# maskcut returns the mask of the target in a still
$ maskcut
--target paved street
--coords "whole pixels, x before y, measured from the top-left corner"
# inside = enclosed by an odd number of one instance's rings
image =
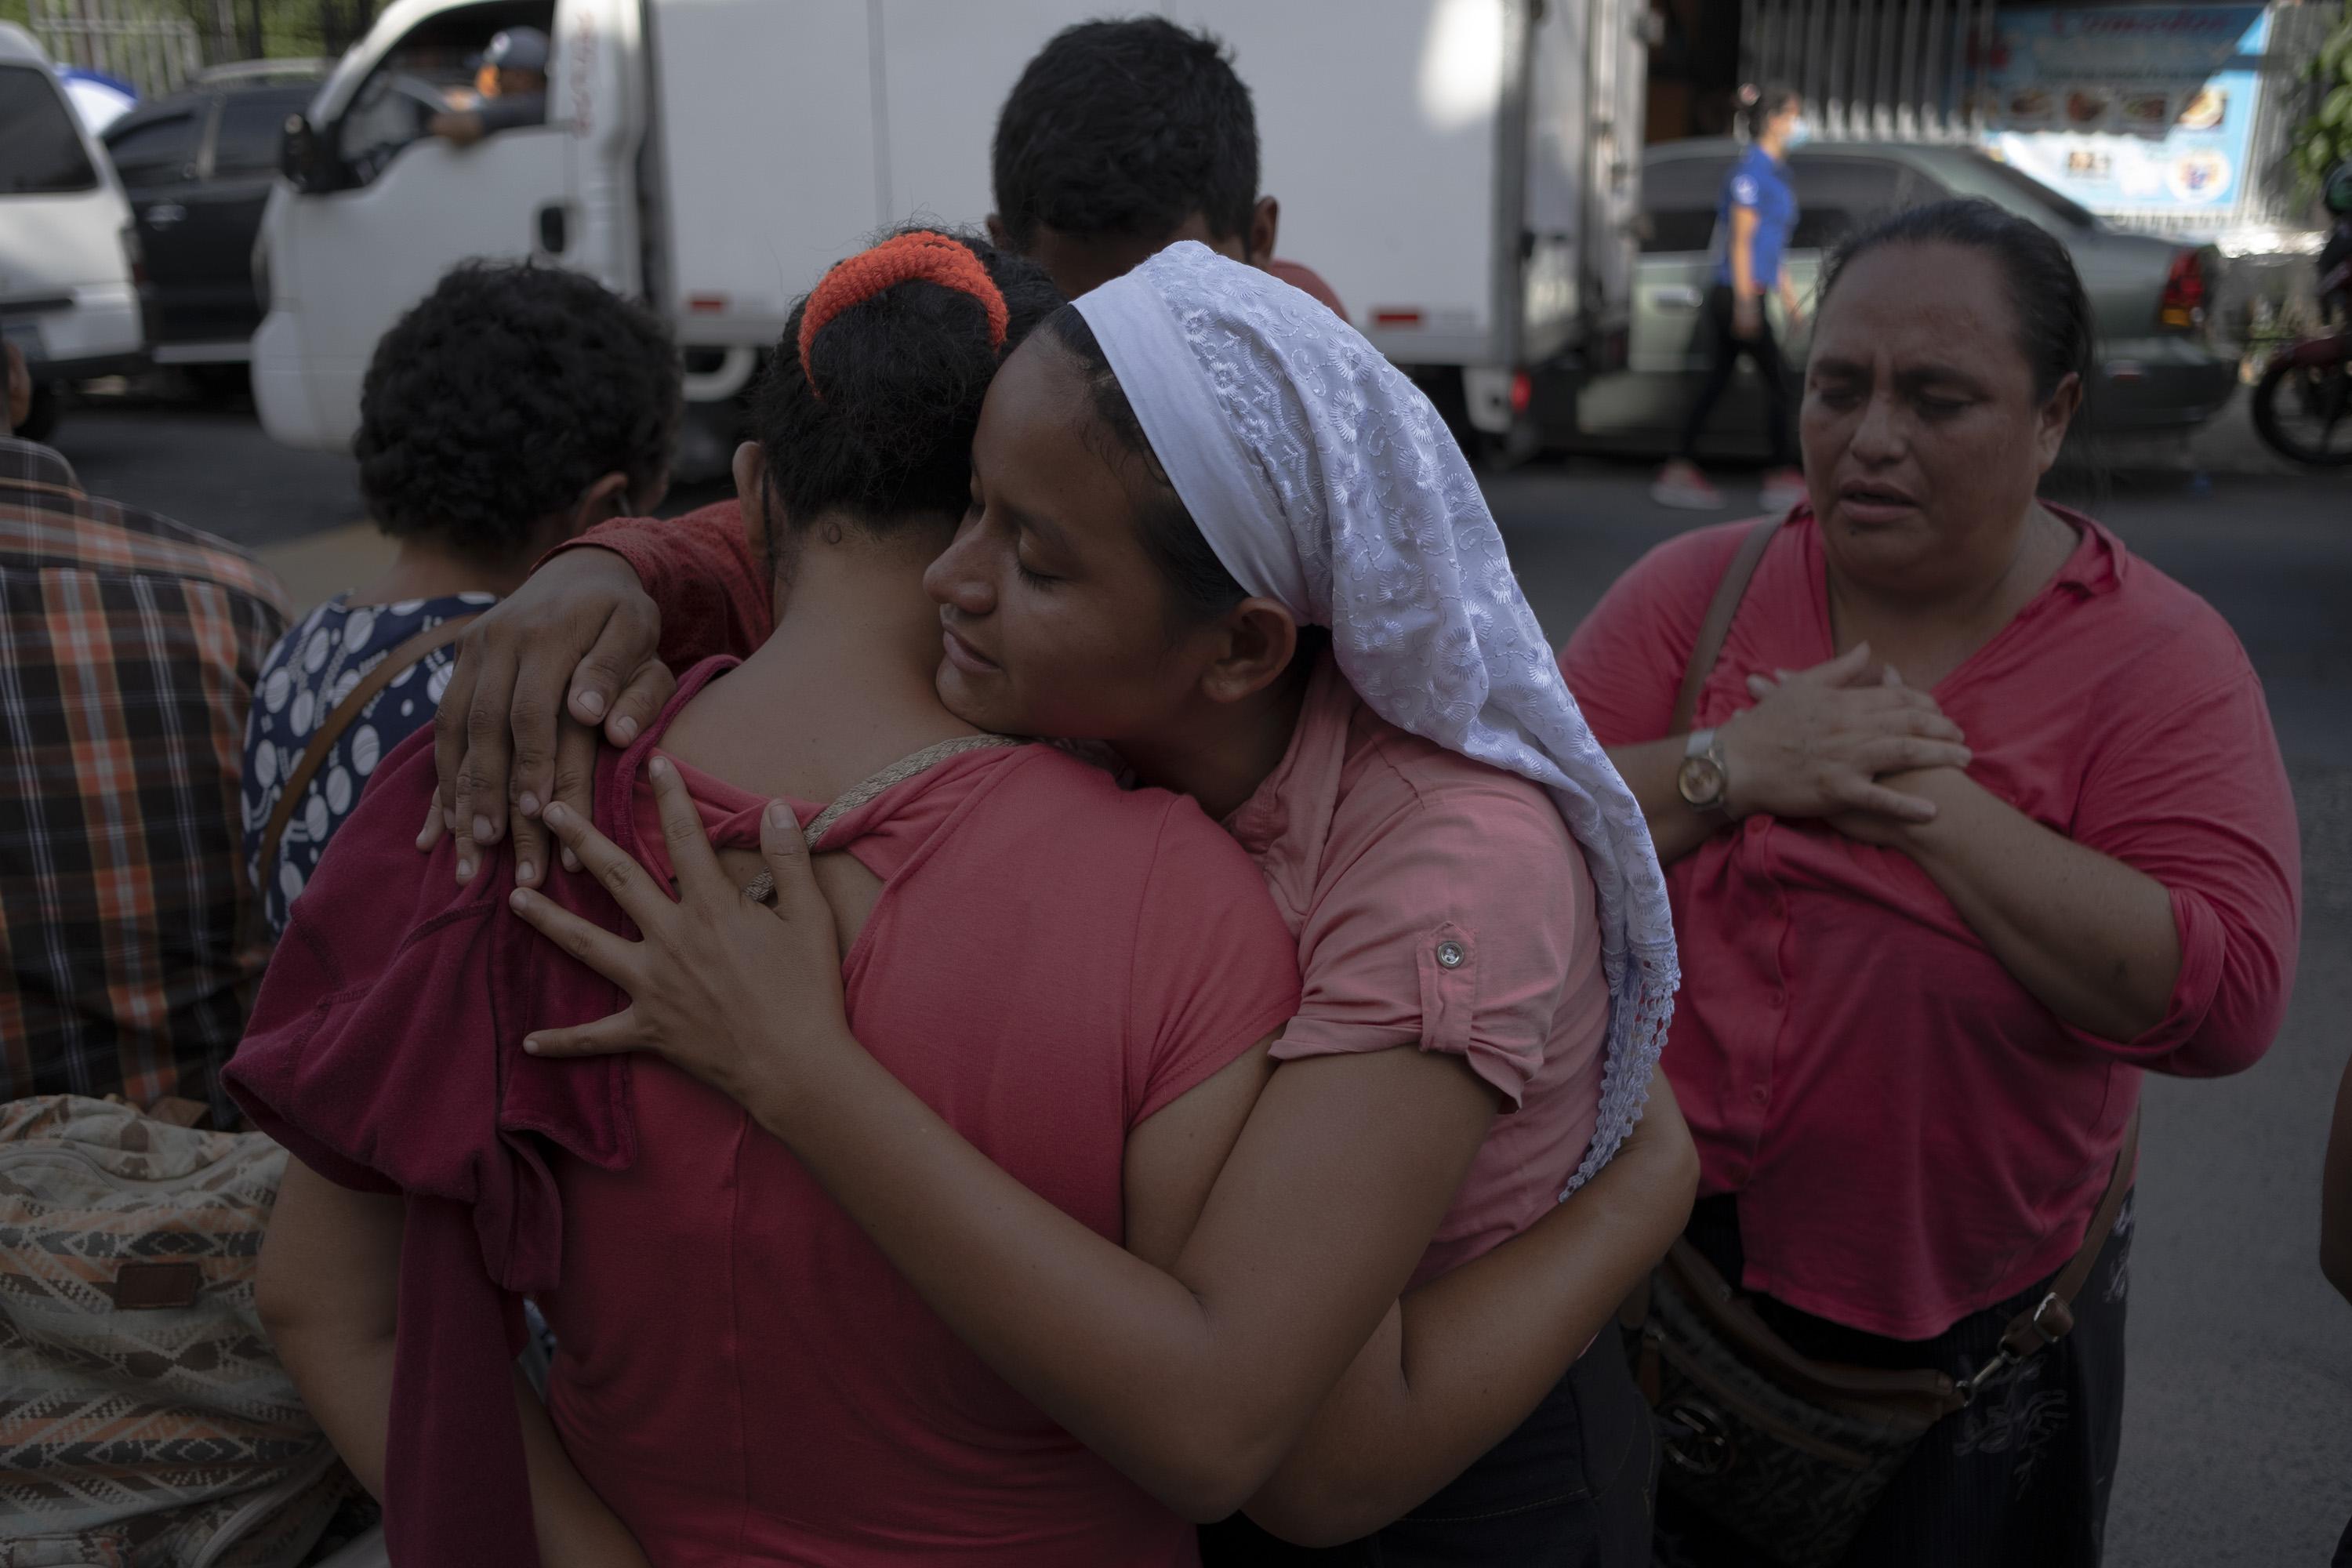
[[[2334,1089],[2352,1037],[2352,477],[2214,477],[2204,489],[2179,476],[2119,480],[2092,508],[2144,555],[2210,598],[2235,626],[2265,681],[2303,812],[2307,920],[2298,989],[2284,1035],[2257,1069],[2222,1081],[2149,1083],[2131,1305],[2131,1375],[2124,1458],[2112,1511],[2110,1563],[2129,1567],[2320,1564],[2352,1509],[2352,1312],[2316,1272],[2316,1184]],[[371,547],[363,530],[319,540],[362,516],[349,460],[272,447],[247,415],[191,410],[71,409],[58,438],[92,491],[152,505],[266,551],[312,597],[352,579]],[[1704,520],[1654,508],[1641,468],[1582,461],[1527,468],[1495,479],[1490,489],[1521,577],[1556,643],[1618,573],[1671,531]]]

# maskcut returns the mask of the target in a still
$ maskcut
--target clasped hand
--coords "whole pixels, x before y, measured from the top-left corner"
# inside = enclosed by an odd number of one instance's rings
[[[1749,676],[1748,689],[1757,701],[1721,728],[1718,740],[1730,782],[1727,804],[1733,815],[1823,819],[1851,837],[1879,844],[1893,842],[1905,826],[1934,820],[1935,802],[1898,786],[1922,769],[1966,769],[1972,758],[1962,732],[1927,692],[1904,685],[1892,666],[1874,678],[1867,643],[1809,670]]]

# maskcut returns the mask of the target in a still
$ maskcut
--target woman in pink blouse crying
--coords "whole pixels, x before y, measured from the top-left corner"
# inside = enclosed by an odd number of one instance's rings
[[[1677,979],[1664,889],[1640,811],[1570,700],[1467,464],[1426,400],[1343,321],[1289,286],[1186,242],[1076,301],[1008,359],[990,390],[974,441],[971,508],[926,578],[944,626],[937,689],[956,715],[987,730],[1107,742],[1139,779],[1192,795],[1255,858],[1298,945],[1304,1001],[1265,1058],[1256,1106],[1162,1267],[1081,1226],[1019,1185],[875,1063],[845,1020],[835,924],[787,815],[765,831],[775,910],[682,868],[677,901],[616,858],[574,810],[549,807],[550,825],[592,872],[614,869],[642,942],[590,929],[526,889],[516,908],[630,993],[626,1014],[531,1041],[542,1055],[652,1048],[731,1094],[793,1151],[946,1322],[1018,1391],[1173,1508],[1202,1521],[1207,1562],[1286,1561],[1300,1542],[1347,1548],[1330,1562],[1645,1563],[1654,1457],[1649,1420],[1607,1321],[1612,1292],[1641,1272],[1664,1240],[1638,1241],[1605,1268],[1546,1239],[1640,1118]],[[1006,900],[1055,900],[1054,887],[1006,887]],[[1682,1205],[1672,1176],[1656,1183],[1660,1208]],[[1337,1382],[1361,1357],[1388,1370]]]
[[[1891,1565],[2096,1563],[2119,1442],[2134,1131],[2144,1072],[2210,1078],[2252,1066],[2275,1036],[2290,989],[2298,934],[2298,836],[2288,785],[2256,675],[2221,616],[2086,516],[2038,500],[2091,373],[2092,316],[2068,252],[2042,229],[1977,202],[1908,210],[1853,238],[1829,268],[1804,386],[1801,430],[1811,501],[1785,519],[1706,529],[1662,544],[1616,584],[1566,648],[1565,673],[1644,809],[1669,874],[1687,980],[1665,1058],[1705,1163],[1689,1241],[1798,1357],[1937,1377],[1971,1402],[1938,1415],[1858,1523],[1843,1562]],[[1671,1563],[1748,1563],[1759,1517],[1672,1466],[1660,1513]],[[1696,1398],[1665,1441],[1698,1468],[1721,1456]],[[1821,1534],[1822,1512],[1780,1522]]]

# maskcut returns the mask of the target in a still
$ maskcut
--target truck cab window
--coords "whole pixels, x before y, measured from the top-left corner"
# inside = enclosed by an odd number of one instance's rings
[[[99,183],[64,98],[47,74],[35,67],[0,66],[0,195],[60,194],[91,189]]]
[[[402,150],[426,134],[426,126],[435,115],[476,105],[476,67],[486,46],[502,28],[528,26],[549,31],[553,26],[552,3],[496,2],[439,12],[425,19],[391,48],[375,66],[337,123],[331,141],[351,184],[371,184]]]

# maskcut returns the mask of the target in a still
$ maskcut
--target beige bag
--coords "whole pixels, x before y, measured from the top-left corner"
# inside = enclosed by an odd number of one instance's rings
[[[254,1309],[254,1282],[260,1244],[285,1166],[286,1152],[260,1133],[222,1134],[180,1126],[117,1102],[54,1095],[0,1104],[0,1568],[100,1565],[109,1568],[290,1568],[309,1552],[353,1485],[272,1351]]]

